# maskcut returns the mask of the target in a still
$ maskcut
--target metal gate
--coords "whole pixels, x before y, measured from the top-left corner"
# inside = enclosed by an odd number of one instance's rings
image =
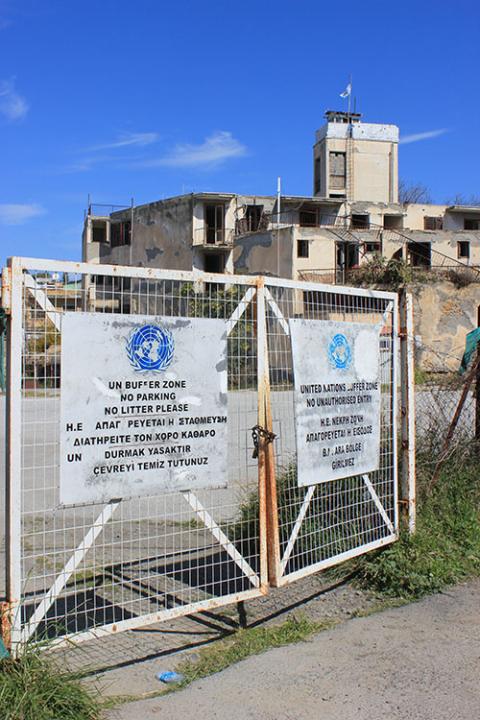
[[[274,540],[269,544],[270,583],[280,586],[304,576],[387,544],[398,538],[397,449],[397,404],[398,314],[397,295],[392,293],[273,279],[269,278],[265,283],[267,336],[270,372],[270,402],[273,432],[277,435],[275,451],[275,491],[271,494],[276,506],[273,516],[275,524]],[[293,318],[333,321],[340,324],[351,322],[380,325],[381,432],[379,469],[374,472],[312,485],[305,488],[298,487],[294,425],[293,382],[293,369],[289,322]]]
[[[14,258],[3,276],[3,305],[8,314],[6,545],[6,601],[3,608],[3,638],[12,645],[45,638],[57,644],[72,636],[78,641],[266,594],[269,585],[279,585],[395,540],[398,533],[396,449],[397,295],[260,277],[246,277]],[[62,378],[61,355],[62,315],[79,311],[186,318],[219,318],[225,321],[228,334],[228,488],[190,492],[164,492],[153,496],[116,499],[104,504],[59,505],[59,397]],[[381,466],[372,474],[301,488],[296,486],[296,452],[293,419],[293,372],[288,320],[295,317],[382,323],[381,344],[382,371]]]

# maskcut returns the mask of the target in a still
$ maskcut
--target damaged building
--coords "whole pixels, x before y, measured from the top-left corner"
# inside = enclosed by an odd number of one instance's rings
[[[398,202],[398,152],[399,130],[397,126],[362,122],[361,114],[327,111],[325,124],[317,131],[313,151],[313,194],[307,197],[278,195],[264,196],[229,193],[194,193],[104,213],[90,205],[86,214],[83,235],[83,260],[87,262],[129,265],[180,270],[196,269],[214,273],[265,274],[296,279],[316,280],[329,283],[349,283],[349,276],[375,255],[400,259],[414,268],[425,270],[463,265],[480,266],[480,206],[402,203]]]

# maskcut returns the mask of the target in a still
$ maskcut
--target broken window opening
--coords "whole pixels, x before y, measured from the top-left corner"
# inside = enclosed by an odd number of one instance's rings
[[[314,194],[319,194],[321,189],[321,162],[319,157],[316,157],[314,163]]]
[[[297,240],[297,257],[300,258],[308,258],[309,256],[309,244],[308,240]]]
[[[207,244],[223,244],[224,240],[224,229],[225,207],[222,203],[221,205],[205,205],[204,209],[205,227],[205,240]]]
[[[431,243],[409,242],[407,244],[408,264],[414,267],[431,268]]]
[[[110,240],[111,247],[128,246],[131,244],[131,221],[120,222],[112,223],[110,231],[111,231]]]
[[[431,216],[424,216],[424,230],[443,230],[443,216],[437,216],[435,217]]]
[[[383,215],[383,225],[384,229],[403,229],[403,215],[396,215],[392,214],[390,215]]]
[[[370,218],[368,214],[352,214],[351,219],[351,224],[352,228],[359,229],[370,229]]]
[[[100,221],[94,221],[92,224],[92,242],[105,243],[107,242],[106,222],[104,221],[98,222]]]
[[[330,180],[329,184],[331,189],[344,189],[346,186],[346,152],[329,152],[329,170]]]
[[[470,241],[457,241],[457,257],[460,259],[464,259],[468,260],[470,257]]]
[[[222,253],[217,253],[207,252],[204,256],[204,271],[211,273],[223,273],[225,269],[225,255]]]

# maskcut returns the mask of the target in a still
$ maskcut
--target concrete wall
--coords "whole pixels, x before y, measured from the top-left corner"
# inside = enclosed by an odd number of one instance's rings
[[[427,371],[441,372],[458,370],[465,346],[466,334],[477,327],[477,314],[480,303],[480,284],[473,283],[463,288],[458,288],[448,281],[434,284],[412,285],[408,288],[414,299],[414,330],[416,338],[416,366]]]
[[[112,248],[107,245],[101,245],[99,256],[102,263],[134,265],[142,267],[167,268],[177,270],[191,270],[193,261],[192,234],[192,196],[183,196],[136,207],[133,214],[133,242],[131,246],[123,246]],[[131,219],[131,210],[112,214],[112,221]]]
[[[396,202],[398,198],[398,166],[397,145],[393,143],[368,141],[354,141],[353,150],[354,173],[353,184],[352,200],[356,201],[367,200],[375,202]]]
[[[329,186],[329,152],[347,152],[347,143],[352,148],[353,170],[353,185],[348,177],[349,162],[347,157],[347,185],[350,189],[349,200],[391,203],[398,203],[398,127],[364,124],[353,125],[353,138],[347,141],[347,124],[328,123],[317,132],[317,142],[314,147],[314,160],[319,157],[321,170],[319,196],[326,197],[339,191]]]
[[[424,230],[424,219],[426,216],[431,217],[442,217],[445,215],[446,205],[408,203],[404,205],[405,214],[405,227],[413,229]]]
[[[291,278],[293,270],[294,227],[288,227],[243,236],[236,241],[233,253],[233,259],[235,274],[261,274]]]
[[[335,258],[336,248],[335,237],[327,231],[316,228],[295,227],[292,239],[293,275],[292,277],[297,278],[300,273],[313,269],[331,270],[335,268]],[[305,258],[297,257],[297,240],[306,240],[309,245],[309,257]]]

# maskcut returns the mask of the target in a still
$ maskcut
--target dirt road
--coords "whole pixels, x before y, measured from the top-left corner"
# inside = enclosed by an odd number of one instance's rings
[[[474,581],[417,603],[349,621],[334,629],[319,634],[307,642],[270,651],[242,662],[223,672],[193,684],[185,690],[159,698],[125,705],[110,713],[109,718],[121,720],[144,720],[157,717],[178,720],[193,717],[199,720],[310,720],[321,717],[327,720],[469,720],[480,717],[480,581]]]

